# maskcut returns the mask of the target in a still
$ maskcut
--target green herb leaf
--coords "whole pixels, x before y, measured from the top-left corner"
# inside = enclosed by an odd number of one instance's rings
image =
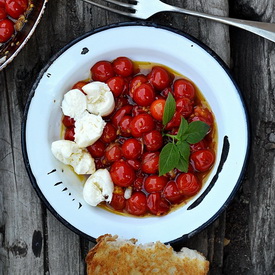
[[[178,169],[182,172],[186,173],[188,172],[189,162],[189,161],[181,157],[179,160],[179,161],[176,167]]]
[[[178,141],[176,144],[178,150],[182,158],[188,161],[189,161],[190,151],[190,145],[185,141]]]
[[[204,122],[200,121],[194,121],[190,123],[187,130],[185,134],[186,136],[185,140],[189,143],[192,144],[194,144],[202,140],[205,136],[209,130],[210,126]]]
[[[179,140],[183,140],[181,139],[185,136],[184,135],[188,129],[188,124],[187,120],[183,117],[182,116],[181,121],[178,132],[176,136],[176,138]]]
[[[167,143],[162,149],[160,154],[159,163],[159,176],[163,175],[167,173],[171,170],[176,167],[179,161],[180,155],[180,154],[177,148],[176,144],[172,143]]]
[[[175,112],[176,108],[176,103],[174,98],[172,94],[170,93],[169,93],[165,103],[163,117],[163,125],[165,126],[172,118]]]

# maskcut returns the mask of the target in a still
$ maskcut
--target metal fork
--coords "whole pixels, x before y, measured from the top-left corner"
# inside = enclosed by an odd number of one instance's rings
[[[141,19],[147,19],[153,15],[160,12],[176,12],[199,17],[213,20],[222,23],[226,24],[246,30],[265,38],[271,41],[275,42],[275,24],[273,23],[258,22],[254,21],[243,20],[225,17],[206,14],[201,12],[193,11],[177,7],[164,3],[159,0],[137,0],[126,3],[118,0],[101,0],[103,1],[114,4],[120,7],[125,8],[126,11],[124,11],[97,3],[91,0],[81,0],[88,3],[115,13],[134,18]]]

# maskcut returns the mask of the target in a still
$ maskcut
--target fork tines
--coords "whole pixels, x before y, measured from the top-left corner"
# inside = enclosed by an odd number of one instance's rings
[[[133,17],[135,11],[134,4],[132,4],[137,2],[135,1],[128,1],[128,3],[123,2],[115,0],[101,0],[101,2],[104,2],[107,4],[102,4],[98,3],[92,0],[82,0],[82,1],[104,9],[115,13],[127,16],[129,16]],[[105,5],[108,4],[108,3],[112,4],[114,7],[113,9],[112,7]],[[118,7],[122,8],[123,9],[118,9]]]

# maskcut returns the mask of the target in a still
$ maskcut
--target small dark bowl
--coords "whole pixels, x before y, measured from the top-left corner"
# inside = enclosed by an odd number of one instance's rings
[[[22,27],[22,29],[15,34],[9,41],[0,46],[0,71],[6,67],[17,55],[20,51],[23,48],[34,32],[44,12],[48,0],[32,0],[32,6],[30,10],[26,16],[26,23]]]

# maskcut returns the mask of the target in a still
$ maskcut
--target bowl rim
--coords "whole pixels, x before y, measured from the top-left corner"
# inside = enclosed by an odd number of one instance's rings
[[[200,232],[215,221],[225,210],[231,202],[241,185],[248,162],[251,144],[250,123],[246,105],[241,91],[232,76],[229,68],[225,63],[215,52],[202,42],[185,32],[174,28],[151,22],[143,21],[134,21],[130,22],[121,22],[112,24],[97,28],[81,35],[67,44],[53,56],[49,60],[39,74],[34,82],[29,94],[25,107],[21,126],[21,144],[24,163],[32,185],[38,196],[50,212],[69,229],[79,235],[95,243],[97,239],[83,232],[71,224],[65,219],[59,215],[57,211],[50,204],[40,189],[32,172],[28,157],[26,141],[26,127],[29,108],[36,89],[41,79],[47,70],[57,58],[61,55],[68,49],[78,42],[92,35],[112,28],[138,26],[160,28],[180,35],[195,43],[209,54],[215,59],[226,73],[239,94],[241,104],[242,104],[246,121],[247,143],[243,164],[237,181],[231,193],[223,204],[212,217],[196,229],[189,233],[181,236],[180,237],[165,243],[167,244],[176,245],[185,241],[194,235]]]

